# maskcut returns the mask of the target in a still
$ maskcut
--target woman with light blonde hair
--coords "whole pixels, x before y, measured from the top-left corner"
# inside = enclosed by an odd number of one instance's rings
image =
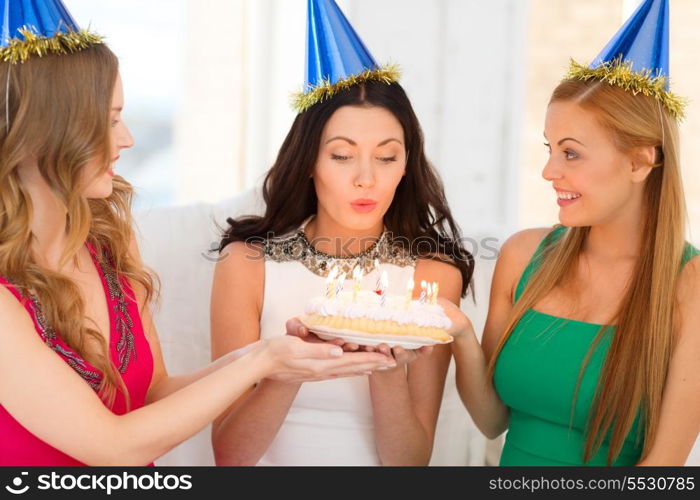
[[[132,138],[120,115],[124,104],[116,57],[97,35],[78,29],[59,0],[13,2],[1,31],[17,35],[0,46],[0,81],[7,84],[0,100],[0,331],[3,335],[0,357],[0,465],[146,465],[203,428],[253,384],[266,377],[276,380],[301,381],[352,375],[394,363],[380,353],[344,353],[338,346],[308,343],[293,335],[260,341],[242,350],[227,353],[215,362],[195,372],[179,376],[168,376],[148,306],[156,294],[156,278],[142,265],[135,240],[131,216],[132,186],[113,171],[121,150],[132,146]],[[47,13],[62,15],[59,23],[54,17],[36,23],[43,31],[27,23]]]
[[[502,247],[493,278],[489,311],[480,347],[469,321],[453,307],[449,313],[462,329],[453,346],[457,367],[457,383],[462,400],[483,433],[492,439],[508,430],[500,465],[683,465],[700,428],[700,334],[700,262],[698,249],[685,242],[685,207],[679,160],[678,120],[682,115],[682,100],[667,90],[668,53],[640,48],[650,38],[637,36],[639,27],[660,26],[656,33],[667,33],[668,2],[652,0],[644,2],[590,68],[573,64],[568,78],[555,88],[547,110],[544,134],[550,155],[542,174],[556,191],[560,224],[551,229],[529,229],[512,236]],[[620,48],[631,47],[629,53],[661,55],[660,61],[631,61]]]

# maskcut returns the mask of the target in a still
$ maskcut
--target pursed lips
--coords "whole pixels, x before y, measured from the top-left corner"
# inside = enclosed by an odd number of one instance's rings
[[[370,212],[376,207],[377,203],[375,200],[367,199],[357,199],[351,202],[351,206],[355,211],[362,212]]]

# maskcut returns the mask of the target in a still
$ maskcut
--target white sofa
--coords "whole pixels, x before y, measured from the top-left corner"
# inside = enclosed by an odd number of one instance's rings
[[[140,248],[146,264],[156,271],[162,282],[161,300],[153,312],[168,370],[172,374],[187,373],[210,362],[209,307],[210,289],[216,254],[206,251],[219,243],[217,225],[225,226],[226,217],[261,212],[264,206],[257,191],[249,191],[220,203],[161,208],[139,211],[135,214],[140,237]],[[490,442],[479,432],[460,401],[454,382],[454,367],[450,367],[447,379],[435,441],[431,465],[494,465],[498,463],[503,437]],[[214,465],[210,439],[210,426],[183,443],[157,461],[158,465]],[[463,309],[473,321],[478,332],[482,331],[488,303],[488,291],[495,261],[477,258],[475,277],[476,305],[470,297],[463,301]],[[691,454],[687,465],[700,465],[700,440]]]

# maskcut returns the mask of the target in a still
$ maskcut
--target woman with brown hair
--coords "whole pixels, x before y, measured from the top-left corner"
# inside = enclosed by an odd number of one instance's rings
[[[550,156],[542,175],[556,191],[560,224],[551,229],[530,229],[514,235],[503,245],[492,282],[491,300],[481,348],[468,321],[455,309],[449,312],[462,329],[453,346],[457,367],[457,385],[464,403],[482,432],[492,439],[508,429],[500,465],[683,465],[696,439],[700,425],[700,337],[696,328],[700,321],[700,252],[685,241],[685,206],[679,164],[678,122],[683,102],[668,91],[668,54],[657,47],[668,47],[668,2],[653,0],[644,2],[589,69],[573,64],[569,77],[555,88],[547,110],[544,132]],[[646,36],[653,25],[661,40]],[[628,59],[627,54],[648,57],[648,61]]]
[[[421,131],[416,115],[392,68],[378,67],[332,0],[309,1],[309,26],[317,26],[309,40],[307,90],[297,101],[298,114],[264,182],[265,215],[232,219],[220,245],[221,259],[216,267],[212,293],[212,348],[214,357],[259,340],[278,336],[287,320],[304,312],[305,302],[320,294],[334,265],[346,272],[361,269],[364,273],[363,287],[374,286],[380,276],[377,263],[388,277],[389,293],[404,293],[407,280],[438,282],[441,295],[457,305],[471,280],[474,259],[461,245],[459,232],[448,207],[440,180],[425,156]],[[430,458],[446,373],[450,359],[449,346],[411,350],[393,348],[397,367],[356,377],[303,384],[263,380],[235,402],[214,424],[212,438],[218,465],[426,465]],[[325,54],[337,46],[356,48],[340,55],[338,67],[313,53]],[[388,345],[379,349],[389,354]]]
[[[0,357],[0,465],[146,465],[206,426],[251,384],[262,378],[293,381],[357,374],[392,362],[379,353],[343,353],[339,347],[325,344],[312,345],[292,335],[258,343],[245,350],[227,353],[219,360],[194,373],[178,376],[167,375],[148,305],[156,294],[156,279],[141,263],[134,236],[131,215],[132,187],[113,171],[121,150],[132,145],[131,136],[120,116],[124,104],[116,57],[97,35],[79,30],[59,0],[12,3],[2,31],[16,35],[0,47],[0,79],[6,86],[0,99],[0,329],[3,339]]]

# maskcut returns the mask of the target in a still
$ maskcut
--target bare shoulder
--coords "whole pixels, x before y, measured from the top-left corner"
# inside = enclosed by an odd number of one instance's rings
[[[418,284],[422,280],[439,283],[440,287],[440,295],[448,298],[458,303],[461,296],[462,284],[462,276],[460,271],[454,264],[434,258],[420,258],[416,264],[415,279]],[[420,288],[416,286],[416,291],[419,292]]]
[[[0,351],[0,364],[1,372],[17,362],[27,363],[30,361],[16,353],[20,352],[35,352],[44,350],[45,345],[37,332],[32,318],[23,305],[12,293],[9,289],[4,286],[0,285],[0,331],[2,335],[3,347]],[[23,369],[29,367],[25,365]],[[1,382],[4,377],[0,377]]]
[[[228,260],[240,261],[249,262],[247,261],[258,262],[263,261],[265,256],[263,249],[262,243],[258,242],[250,243],[243,241],[233,241],[221,249],[219,262],[224,262]]]
[[[416,273],[426,274],[439,276],[444,278],[461,279],[461,274],[458,268],[450,262],[437,259],[439,258],[419,258],[416,265]]]
[[[0,286],[0,329],[4,334],[9,332],[14,333],[22,331],[33,330],[33,324],[31,319],[24,307],[10,291],[4,286]],[[3,334],[3,341],[8,341],[8,336]]]
[[[261,266],[264,262],[264,252],[262,244],[257,242],[251,243],[240,241],[236,241],[228,244],[221,250],[217,264],[217,268],[224,270],[231,268],[235,268],[241,271],[253,271]]]
[[[491,289],[492,302],[501,297],[505,304],[511,305],[518,281],[541,242],[551,232],[552,228],[533,228],[523,230],[514,234],[507,239],[501,247],[493,277]]]
[[[24,310],[24,308],[7,286],[0,284],[0,308],[4,311],[8,312],[12,310]],[[4,316],[0,312],[0,318]]]
[[[260,338],[260,320],[263,306],[264,284],[264,254],[261,245],[241,242],[231,242],[222,249],[214,273],[211,292],[210,313],[210,324],[212,358],[216,359],[226,353],[252,343]]]
[[[238,300],[252,298],[256,304],[261,305],[264,282],[264,263],[265,259],[262,244],[237,241],[228,244],[221,251],[214,272],[214,288],[213,293]],[[246,297],[241,297],[241,292]]]
[[[510,236],[501,247],[499,259],[507,261],[514,264],[524,264],[523,267],[529,262],[542,241],[552,230],[552,228],[530,228],[518,232]]]

